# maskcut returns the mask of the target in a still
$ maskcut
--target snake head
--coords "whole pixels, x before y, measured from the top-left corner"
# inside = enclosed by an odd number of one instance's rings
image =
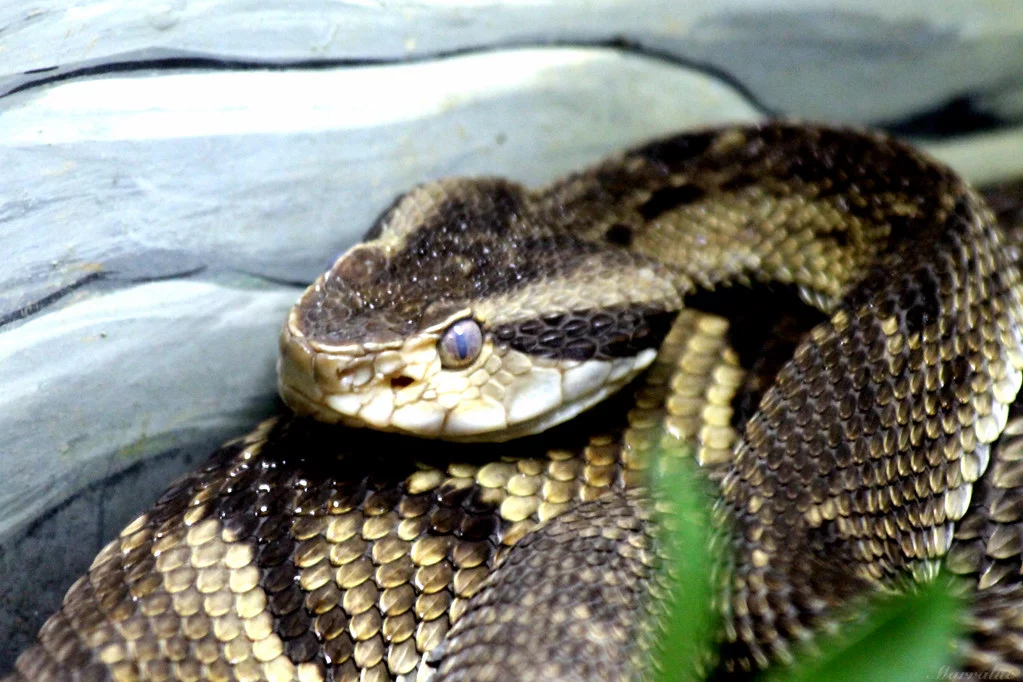
[[[588,242],[553,229],[532,214],[527,191],[502,180],[448,180],[419,187],[400,198],[371,231],[372,239],[347,251],[307,289],[291,311],[281,334],[278,374],[281,396],[296,412],[325,421],[453,440],[500,440],[535,433],[567,419],[619,389],[650,364],[681,302],[662,266],[619,247]]]

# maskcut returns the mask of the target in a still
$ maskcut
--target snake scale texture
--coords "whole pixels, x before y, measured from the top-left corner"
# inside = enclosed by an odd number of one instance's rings
[[[605,680],[637,678],[652,627],[646,615],[664,587],[645,482],[652,452],[695,458],[718,489],[718,515],[730,526],[730,573],[720,603],[725,622],[715,674],[735,677],[790,658],[794,645],[831,621],[842,604],[904,578],[929,580],[942,560],[975,587],[959,664],[970,671],[1023,674],[1023,410],[1017,400],[1023,365],[1023,317],[1017,234],[1003,228],[978,193],[941,164],[882,134],[797,124],[769,123],[679,135],[637,148],[537,191],[501,179],[445,180],[417,187],[398,199],[367,235],[301,296],[282,331],[278,384],[294,415],[280,415],[217,450],[203,467],[181,479],[102,550],[18,662],[14,680]]]

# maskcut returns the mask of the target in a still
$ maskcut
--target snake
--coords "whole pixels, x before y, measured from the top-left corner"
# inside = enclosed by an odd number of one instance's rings
[[[790,661],[800,645],[834,622],[844,606],[906,580],[931,581],[943,563],[971,587],[967,634],[957,642],[961,669],[1010,676],[1023,674],[1023,496],[1023,410],[1017,400],[1023,366],[1023,306],[1018,235],[1002,226],[981,195],[949,168],[884,132],[770,120],[685,133],[644,144],[536,190],[498,177],[446,179],[421,184],[398,197],[365,235],[306,290],[289,313],[279,338],[278,389],[289,409],[217,449],[201,467],[181,478],[102,549],[18,661],[11,680],[616,680],[642,677],[665,580],[648,477],[658,457],[690,459],[710,484],[726,535],[727,575],[715,604],[724,623],[708,669],[735,678]]]

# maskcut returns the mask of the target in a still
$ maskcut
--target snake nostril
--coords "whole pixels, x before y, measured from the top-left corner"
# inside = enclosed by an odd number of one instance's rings
[[[391,379],[391,385],[393,389],[398,390],[402,389],[412,384],[414,380],[406,375],[401,375]]]

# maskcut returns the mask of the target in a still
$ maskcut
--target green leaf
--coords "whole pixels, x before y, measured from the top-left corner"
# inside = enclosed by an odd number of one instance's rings
[[[662,455],[653,469],[654,496],[661,516],[658,525],[660,546],[663,550],[668,589],[664,605],[655,606],[664,615],[651,662],[652,679],[658,682],[677,682],[702,679],[701,670],[709,652],[715,649],[720,617],[713,607],[716,597],[712,577],[717,557],[711,548],[721,542],[712,543],[715,533],[711,512],[713,500],[701,472],[692,459]]]
[[[805,682],[823,680],[836,682],[873,681],[881,679],[891,682],[916,682],[937,678],[953,669],[954,657],[953,642],[962,632],[962,602],[953,593],[957,591],[947,576],[943,575],[929,583],[915,587],[903,594],[885,596],[868,605],[866,618],[842,629],[837,635],[819,637],[820,653],[800,655],[791,668],[779,667],[765,677],[769,682]]]
[[[667,594],[663,604],[654,604],[658,631],[649,663],[650,678],[659,682],[697,681],[703,678],[708,653],[716,649],[721,615],[712,607],[719,597],[713,575],[722,570],[720,549],[728,546],[723,530],[715,527],[711,510],[714,497],[700,470],[690,458],[674,453],[661,455],[652,467],[651,480],[659,516],[659,543],[663,552]],[[856,602],[846,624],[837,634],[816,636],[811,647],[796,650],[797,656],[793,666],[776,666],[760,677],[767,682],[854,681],[918,682],[937,678],[954,670],[954,641],[962,634],[963,616],[962,590],[947,576],[941,573],[937,579],[911,587],[907,592]]]

